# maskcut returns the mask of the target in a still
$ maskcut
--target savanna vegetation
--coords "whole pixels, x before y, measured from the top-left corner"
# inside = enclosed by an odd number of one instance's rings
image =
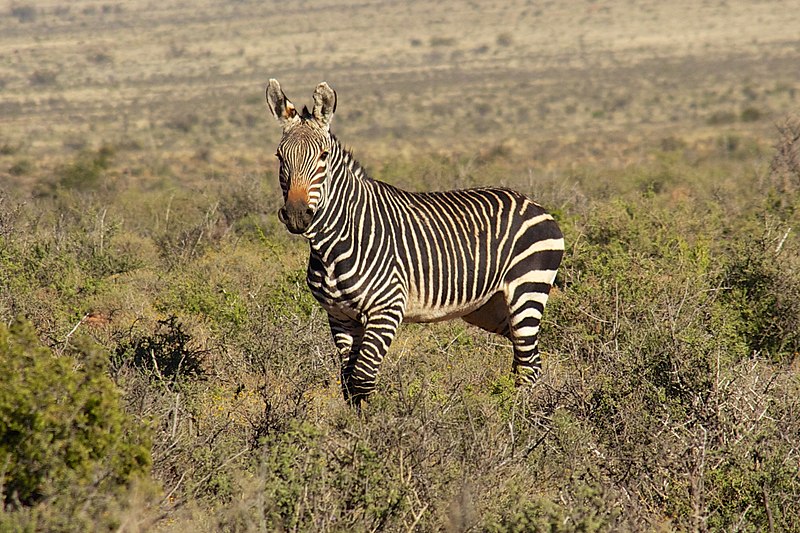
[[[527,193],[554,212],[565,234],[568,248],[543,324],[544,375],[533,389],[513,387],[510,343],[460,322],[403,326],[382,368],[378,394],[358,413],[342,401],[336,359],[325,316],[305,287],[305,244],[287,233],[274,214],[281,201],[272,155],[278,133],[263,104],[263,84],[248,77],[280,77],[288,52],[270,63],[241,44],[264,7],[247,1],[214,6],[180,23],[170,18],[182,8],[169,2],[133,18],[141,3],[9,4],[0,22],[2,45],[18,52],[0,57],[0,470],[0,531],[797,531],[800,520],[800,248],[800,120],[795,110],[798,85],[787,72],[760,69],[792,63],[785,51],[797,41],[770,40],[770,16],[746,18],[746,43],[722,57],[712,36],[703,56],[672,56],[657,69],[637,39],[630,49],[600,31],[624,6],[579,5],[585,19],[572,23],[556,5],[488,7],[475,43],[457,38],[459,20],[422,1],[440,21],[386,36],[386,47],[351,57],[344,37],[321,46],[337,67],[354,75],[337,87],[341,103],[333,128],[375,177],[415,191],[499,183]],[[515,66],[518,57],[534,57],[535,30],[501,25],[502,20],[540,21],[581,35],[581,65],[552,66],[563,44],[554,41],[537,67]],[[321,78],[304,39],[283,28],[274,36],[303,66],[305,85],[285,88],[300,106]],[[618,29],[621,33],[677,23],[657,3],[635,12]],[[105,30],[143,21],[154,27],[151,40],[123,31],[119,46],[104,46]],[[702,8],[732,22],[760,2]],[[104,78],[126,81],[118,101],[95,99]],[[401,97],[416,86],[432,93],[416,114]],[[491,80],[492,98],[475,92],[490,65],[508,65]],[[698,63],[738,67],[720,67],[708,80],[696,73]],[[212,31],[220,19],[232,25],[226,41]],[[89,27],[99,35],[79,45],[63,36],[84,35]],[[515,109],[496,110],[497,94],[515,103]],[[331,17],[353,13],[329,1]],[[388,79],[365,81],[367,66]],[[528,89],[534,73],[549,82]],[[385,13],[397,21],[404,11],[394,6]],[[448,109],[455,94],[467,105]],[[189,36],[207,35],[207,46]]]

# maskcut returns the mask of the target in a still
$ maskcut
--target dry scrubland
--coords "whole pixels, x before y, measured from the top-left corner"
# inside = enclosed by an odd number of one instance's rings
[[[0,6],[0,530],[234,531],[654,531],[797,531],[800,523],[800,377],[799,147],[800,9],[791,1],[629,2],[321,2],[17,1]],[[290,237],[274,216],[280,201],[273,155],[280,131],[266,111],[263,94],[267,78],[277,77],[296,104],[308,103],[315,83],[326,79],[340,94],[334,130],[376,177],[413,190],[502,183],[530,194],[557,214],[569,249],[543,326],[544,378],[533,390],[516,391],[509,378],[511,351],[507,343],[459,322],[403,327],[383,367],[379,393],[360,416],[342,402],[326,320],[304,286],[304,242]]]

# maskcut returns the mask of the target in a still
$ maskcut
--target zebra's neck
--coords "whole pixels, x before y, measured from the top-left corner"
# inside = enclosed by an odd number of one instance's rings
[[[312,251],[320,253],[333,243],[352,239],[357,229],[356,224],[357,215],[353,210],[353,205],[363,205],[363,202],[357,200],[370,195],[369,189],[372,182],[359,162],[353,157],[352,153],[345,149],[332,134],[331,141],[329,174],[324,185],[323,199],[315,218],[304,235],[309,239]]]

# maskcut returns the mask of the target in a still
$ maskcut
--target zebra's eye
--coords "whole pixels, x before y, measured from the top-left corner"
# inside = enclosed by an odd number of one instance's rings
[[[320,155],[320,160],[324,162],[328,158],[329,152],[327,151],[323,151]]]

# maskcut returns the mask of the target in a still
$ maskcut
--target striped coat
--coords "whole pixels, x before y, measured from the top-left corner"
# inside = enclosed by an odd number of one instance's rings
[[[325,82],[315,89],[313,110],[298,112],[284,94],[277,81],[271,80],[267,90],[268,107],[284,127],[277,153],[280,163],[280,179],[285,201],[278,216],[290,231],[308,238],[310,249],[307,282],[313,294],[327,312],[334,340],[342,360],[342,381],[345,398],[358,402],[374,390],[379,368],[401,322],[428,322],[458,318],[510,339],[515,347],[512,368],[521,384],[536,381],[542,369],[537,342],[540,322],[564,249],[563,237],[555,221],[543,208],[519,193],[499,187],[424,193],[408,192],[368,177],[364,170],[330,132],[330,122],[336,106],[336,95]]]

